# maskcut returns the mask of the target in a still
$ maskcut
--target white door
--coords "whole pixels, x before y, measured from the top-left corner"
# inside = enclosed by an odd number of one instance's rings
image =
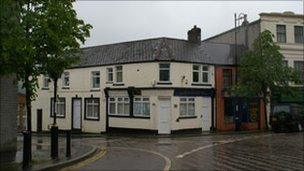
[[[170,134],[171,132],[171,103],[170,99],[160,99],[159,102],[160,102],[159,107],[159,117],[158,130],[158,134]]]
[[[81,130],[81,99],[73,99],[73,116],[72,129],[77,129]]]
[[[202,131],[209,131],[211,126],[211,110],[212,106],[211,99],[210,97],[203,97],[203,108],[202,112],[203,110],[202,117]]]

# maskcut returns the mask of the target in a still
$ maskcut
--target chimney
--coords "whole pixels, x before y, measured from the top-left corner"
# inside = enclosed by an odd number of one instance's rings
[[[199,28],[195,25],[194,26],[191,30],[189,30],[187,34],[188,34],[188,42],[196,44],[201,44],[201,29]]]

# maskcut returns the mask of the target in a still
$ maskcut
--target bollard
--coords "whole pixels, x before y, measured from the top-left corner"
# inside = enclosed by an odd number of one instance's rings
[[[58,127],[54,125],[51,128],[51,158],[54,159],[58,159]]]
[[[68,130],[66,132],[66,157],[70,158],[71,156],[71,132],[72,131]]]
[[[30,165],[30,149],[31,151],[30,146],[30,133],[27,131],[23,131],[23,166],[22,164],[23,169],[25,169],[29,167]]]

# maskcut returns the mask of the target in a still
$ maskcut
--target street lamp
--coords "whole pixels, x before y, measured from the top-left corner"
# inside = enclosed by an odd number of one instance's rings
[[[235,83],[237,86],[238,80],[238,72],[237,74],[238,68],[238,64],[237,39],[237,29],[238,27],[246,25],[248,23],[247,20],[247,14],[241,13],[238,16],[235,12],[234,17],[235,28],[234,31],[235,35],[234,33],[235,42],[234,40],[235,46]],[[241,122],[239,111],[238,97],[236,94],[235,101],[235,130],[238,131],[240,130]],[[245,35],[245,44],[247,48],[247,35],[246,31],[244,31]]]

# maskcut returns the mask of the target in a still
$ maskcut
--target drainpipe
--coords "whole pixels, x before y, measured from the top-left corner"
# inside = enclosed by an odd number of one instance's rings
[[[127,90],[129,96],[130,104],[129,108],[130,112],[130,116],[133,117],[133,111],[134,97],[134,91],[135,87],[128,87]]]
[[[211,126],[210,131],[212,132],[216,130],[215,125],[215,121],[214,123],[215,119],[214,105],[214,101],[215,91],[216,90],[212,89],[211,102]]]
[[[106,115],[106,132],[110,131],[109,130],[109,121],[108,110],[109,112],[108,107],[108,103],[109,99],[108,101],[109,97],[109,89],[107,86],[104,90],[104,92],[106,100],[106,113],[105,111]]]

